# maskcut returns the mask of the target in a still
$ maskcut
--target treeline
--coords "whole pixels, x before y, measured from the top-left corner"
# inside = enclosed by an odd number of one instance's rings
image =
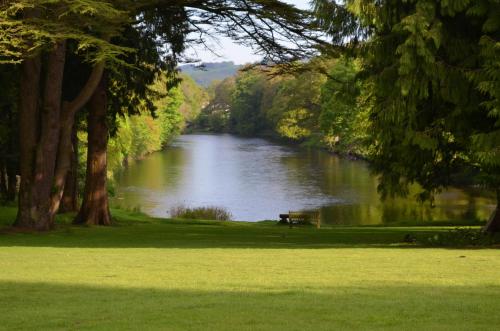
[[[360,60],[348,58],[333,59],[315,58],[295,72],[287,73],[274,72],[266,67],[249,67],[239,71],[237,75],[215,83],[209,87],[210,101],[200,114],[195,123],[198,129],[203,129],[215,132],[230,132],[242,135],[253,136],[257,135],[275,137],[312,146],[322,147],[339,153],[367,157],[369,152],[371,142],[368,130],[368,107],[364,93],[362,80],[358,76],[360,69]]]

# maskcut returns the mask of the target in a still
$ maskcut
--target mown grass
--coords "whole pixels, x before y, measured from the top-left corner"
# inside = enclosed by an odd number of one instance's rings
[[[15,233],[5,230],[0,235],[0,330],[255,330],[494,330],[500,328],[500,249],[447,249],[425,248],[403,243],[404,236],[409,233],[417,237],[447,231],[446,227],[391,228],[347,227],[322,229],[281,227],[271,223],[250,223],[199,221],[181,221],[153,219],[140,214],[114,210],[117,225],[106,228],[73,227],[69,225],[70,215],[61,216],[58,230],[47,233]],[[0,223],[5,225],[12,221],[15,214],[14,208],[1,208]]]

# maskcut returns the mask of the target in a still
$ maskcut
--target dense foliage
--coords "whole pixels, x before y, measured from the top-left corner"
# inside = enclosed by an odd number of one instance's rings
[[[268,77],[259,67],[240,71],[233,85],[224,85],[223,94],[232,96],[229,105],[229,121],[219,121],[216,126],[208,122],[202,123],[214,130],[224,130],[247,135],[272,133],[276,136],[322,146],[342,153],[362,155],[370,159],[372,167],[380,176],[379,189],[383,198],[390,196],[408,195],[410,187],[419,184],[418,200],[433,200],[433,196],[444,188],[455,184],[482,185],[497,192],[500,205],[500,120],[499,116],[500,78],[500,3],[495,0],[414,0],[402,1],[346,0],[342,1],[318,0],[314,2],[317,20],[331,37],[332,47],[324,52],[323,60],[314,59],[304,66],[316,67],[314,62],[324,62],[320,70],[310,71],[298,70],[295,75],[271,73]],[[500,212],[498,208],[490,220],[488,230],[500,231]],[[217,115],[221,111],[212,105],[204,110],[206,118],[225,119]],[[221,93],[216,89],[215,100]]]
[[[190,77],[182,76],[183,81],[179,85],[167,91],[163,79],[156,81],[152,87],[159,94],[159,98],[154,101],[154,114],[149,108],[138,109],[139,114],[131,115],[125,115],[117,119],[117,131],[110,140],[108,156],[109,158],[108,173],[110,177],[130,161],[141,159],[147,155],[166,147],[169,142],[184,129],[187,123],[201,111],[201,107],[204,102],[205,93]]]
[[[318,15],[335,42],[346,41],[361,59],[361,76],[369,88],[369,130],[373,135],[374,150],[370,155],[373,167],[380,175],[380,191],[383,196],[408,194],[408,187],[413,183],[419,183],[422,189],[418,197],[423,200],[432,199],[433,195],[444,187],[454,184],[456,176],[465,171],[475,176],[473,182],[479,182],[497,191],[500,200],[500,122],[499,118],[500,64],[500,3],[495,0],[420,0],[398,1],[348,0],[338,2],[315,0]],[[489,230],[500,231],[500,213],[497,208],[491,219]],[[339,22],[344,22],[343,29],[335,29]]]
[[[106,190],[108,139],[109,133],[119,133],[121,141],[111,142],[118,159],[137,158],[161,147],[181,128],[181,116],[188,121],[192,120],[203,103],[204,93],[189,80],[176,92],[169,90],[179,82],[175,69],[186,48],[195,44],[205,44],[207,36],[213,33],[223,34],[243,44],[252,45],[270,62],[285,62],[306,57],[314,52],[316,25],[310,12],[303,11],[280,1],[183,1],[167,2],[156,0],[130,1],[96,0],[76,1],[54,0],[6,0],[0,2],[0,79],[2,106],[1,125],[9,125],[17,114],[19,128],[0,137],[0,186],[2,197],[10,195],[7,181],[15,181],[20,174],[19,205],[16,226],[42,230],[52,229],[63,199],[73,200],[69,211],[78,209],[74,192],[78,148],[77,131],[79,127],[86,128],[88,142],[84,196],[76,223],[109,225],[111,221]],[[163,92],[150,87],[160,75],[168,76],[163,83],[168,86],[171,100],[164,100],[160,110],[155,114],[154,96]],[[187,96],[182,103],[178,101],[175,93]],[[11,153],[5,148],[13,144],[16,150]],[[18,166],[11,156],[17,154]],[[19,143],[10,138],[19,135]]]
[[[19,211],[16,225],[44,230],[51,228],[63,197],[73,185],[78,151],[77,130],[86,129],[88,142],[83,219],[89,224],[108,224],[110,220],[105,191],[106,175],[128,160],[136,159],[161,148],[185,127],[246,135],[265,135],[370,158],[373,169],[380,175],[381,196],[408,195],[410,185],[420,184],[419,200],[430,200],[437,191],[459,182],[483,186],[496,191],[500,205],[500,3],[496,0],[342,0],[314,0],[314,13],[297,9],[280,1],[176,1],[167,3],[159,0],[121,1],[6,0],[0,3],[0,196],[11,201],[17,190],[16,179],[20,174]],[[221,33],[243,44],[252,45],[263,57],[261,64],[243,68],[233,77],[226,77],[236,68],[230,63],[207,66],[221,80],[202,91],[192,79],[185,77],[181,85],[175,69],[186,48],[193,44],[206,44],[206,38],[213,33]],[[500,211],[498,207],[487,229],[500,232]],[[329,46],[318,32],[327,33],[331,38]],[[265,64],[287,64],[271,69]],[[90,213],[95,209],[102,209],[98,217]],[[104,214],[104,222],[96,220]]]
[[[316,59],[312,62],[321,62],[327,71],[325,74],[309,68],[293,74],[284,74],[273,72],[261,67],[247,68],[241,71],[233,78],[228,78],[212,87],[210,101],[199,116],[197,123],[198,127],[217,132],[232,132],[243,135],[265,135],[325,148],[343,154],[366,156],[370,145],[367,132],[368,118],[366,95],[366,85],[357,76],[360,61],[343,58],[338,60]]]

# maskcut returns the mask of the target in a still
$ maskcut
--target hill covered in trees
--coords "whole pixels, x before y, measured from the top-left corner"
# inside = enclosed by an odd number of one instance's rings
[[[191,64],[180,66],[179,68],[183,73],[192,77],[196,83],[202,86],[207,87],[213,82],[223,80],[229,77],[234,76],[241,67],[240,65],[236,65],[231,61],[225,61],[227,62],[209,63],[203,63],[199,65]]]

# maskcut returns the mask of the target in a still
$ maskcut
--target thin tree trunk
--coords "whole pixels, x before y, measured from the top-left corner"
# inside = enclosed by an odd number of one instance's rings
[[[107,100],[107,81],[104,76],[89,102],[88,129],[88,147],[86,179],[82,205],[74,223],[78,224],[95,225],[111,225],[111,220],[106,183],[107,183],[107,156],[108,128],[106,122]]]
[[[6,168],[7,172],[6,172],[8,180],[8,185],[6,199],[8,201],[15,201],[16,196],[17,192],[17,169],[16,165],[12,159],[11,163],[7,164]]]
[[[72,168],[72,157],[74,157],[74,150],[72,147],[72,138],[74,130],[75,115],[89,100],[95,91],[102,77],[104,69],[104,64],[100,63],[95,66],[87,82],[78,95],[73,101],[64,103],[61,117],[61,121],[59,143],[57,154],[57,162],[55,171],[51,197],[50,198],[50,217],[52,223],[54,219],[58,211],[63,197],[67,181],[68,173]],[[77,207],[71,209],[77,210]],[[76,198],[74,201],[76,205]]]
[[[70,162],[70,168],[66,176],[65,184],[64,185],[63,196],[61,200],[60,212],[74,212],[78,211],[78,205],[77,201],[78,197],[78,144],[77,129],[76,125],[73,126],[72,141],[72,153]]]
[[[68,107],[63,107],[63,112],[61,117],[59,143],[57,151],[57,164],[55,165],[55,169],[52,194],[50,196],[50,213],[51,221],[53,222],[59,208],[63,194],[68,172],[71,167],[71,160],[73,152],[72,148],[71,139],[74,123],[74,114],[70,114]]]
[[[22,67],[20,90],[19,117],[20,172],[21,178],[19,197],[19,203],[17,217],[14,225],[20,227],[36,228],[37,220],[34,210],[35,202],[32,193],[33,183],[34,163],[38,131],[38,121],[39,109],[38,111],[41,72],[41,60],[39,56],[34,58],[29,58],[24,61]]]
[[[7,200],[7,189],[8,191],[7,182],[7,176],[6,171],[5,160],[4,158],[0,158],[0,200]]]
[[[11,133],[8,138],[7,147],[7,156],[5,159],[5,164],[7,179],[7,191],[6,200],[11,202],[15,201],[17,193],[17,186],[18,182],[17,177],[19,169],[19,157],[17,152],[19,147],[17,136]],[[13,109],[9,106],[8,113],[8,124],[10,128],[16,128],[17,122],[14,117],[15,117]]]
[[[494,233],[500,232],[500,188],[496,190],[497,200],[497,204],[496,208],[490,217],[490,218],[483,230],[483,231],[487,232]]]

